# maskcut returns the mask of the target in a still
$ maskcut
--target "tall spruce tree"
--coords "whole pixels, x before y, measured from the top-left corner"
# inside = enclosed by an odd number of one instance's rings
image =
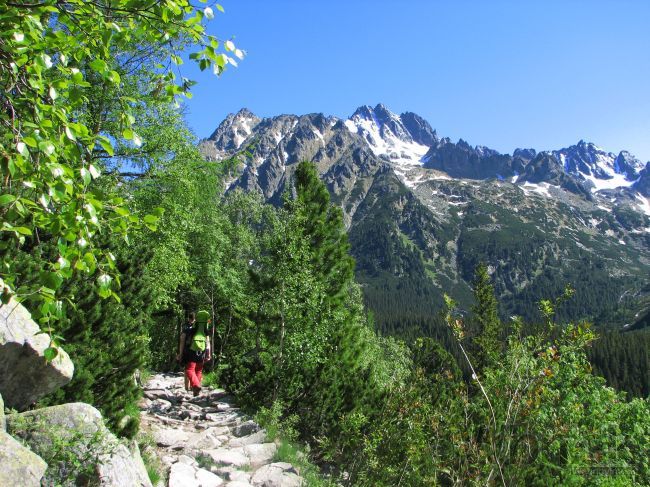
[[[303,217],[303,234],[309,241],[312,253],[311,260],[325,285],[328,299],[333,300],[343,299],[348,285],[353,280],[354,266],[354,260],[349,253],[350,246],[344,225],[341,209],[331,204],[327,189],[320,179],[315,164],[304,161],[298,165],[295,174],[296,199],[289,205],[295,213]]]
[[[487,366],[493,365],[499,358],[501,347],[500,341],[501,325],[498,315],[497,303],[486,265],[481,262],[477,267],[472,285],[475,303],[472,307],[472,321],[476,329],[472,347],[475,357],[477,369],[482,369]]]

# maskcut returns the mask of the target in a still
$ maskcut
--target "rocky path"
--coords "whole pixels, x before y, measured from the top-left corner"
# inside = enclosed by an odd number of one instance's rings
[[[234,398],[222,390],[205,388],[197,398],[184,390],[182,374],[158,374],[151,377],[144,387],[144,397],[140,404],[141,410],[142,429],[149,432],[155,440],[159,455],[168,471],[168,487],[291,487],[305,485],[294,467],[288,463],[274,461],[278,445],[266,441],[266,433],[256,423],[239,411],[234,402]]]

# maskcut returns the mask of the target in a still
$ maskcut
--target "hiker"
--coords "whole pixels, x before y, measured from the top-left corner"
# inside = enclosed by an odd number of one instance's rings
[[[202,373],[204,362],[210,359],[211,354],[209,337],[206,332],[212,322],[209,312],[201,310],[197,313],[194,322],[189,322],[181,334],[177,360],[182,361],[184,365],[185,374],[189,387],[185,386],[187,390],[190,386],[194,396],[200,395],[201,387]]]
[[[186,329],[191,329],[194,325],[196,321],[196,312],[189,312],[188,324],[182,329],[179,347],[179,352],[177,357],[177,361],[183,365],[184,371],[184,385],[186,392],[191,390],[189,378],[187,373],[185,369],[184,348],[185,345],[184,340],[186,336],[184,334]]]

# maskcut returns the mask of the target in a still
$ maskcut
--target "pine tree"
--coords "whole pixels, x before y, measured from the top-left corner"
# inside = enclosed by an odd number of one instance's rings
[[[349,253],[350,246],[344,225],[341,209],[331,204],[329,194],[325,185],[321,182],[314,164],[307,162],[301,162],[296,169],[295,178],[296,199],[288,205],[294,213],[302,218],[303,234],[309,241],[312,252],[312,262],[323,280],[326,287],[326,294],[330,300],[339,300],[344,298],[348,284],[353,280],[354,266],[354,260]]]
[[[493,365],[499,358],[501,350],[500,336],[501,326],[497,310],[497,303],[486,265],[482,263],[477,266],[472,284],[475,303],[472,307],[472,321],[476,329],[476,335],[473,341],[473,349],[476,361],[477,369],[482,369],[487,366]]]
[[[75,306],[67,311],[67,315],[60,332],[65,341],[63,346],[75,364],[75,373],[71,382],[41,402],[45,404],[55,404],[80,401],[90,403],[100,409],[109,427],[120,436],[133,437],[138,430],[139,416],[137,405],[141,392],[135,378],[136,372],[145,366],[148,355],[148,329],[153,299],[152,288],[144,271],[149,256],[145,249],[121,248],[117,255],[121,280],[120,293],[122,297],[120,303],[113,299],[98,299],[91,283],[81,274],[72,279],[66,292],[74,297]]]

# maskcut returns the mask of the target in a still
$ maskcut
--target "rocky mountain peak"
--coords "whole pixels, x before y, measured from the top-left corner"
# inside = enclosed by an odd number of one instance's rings
[[[229,114],[224,120],[210,136],[208,140],[214,142],[214,146],[217,151],[230,151],[238,149],[244,141],[262,120],[246,108],[243,108],[235,114]]]
[[[439,138],[435,130],[430,125],[428,122],[418,115],[412,112],[405,112],[400,115],[400,119],[405,127],[411,135],[414,141],[418,143],[429,147],[435,145],[439,142]]]
[[[518,157],[525,160],[530,160],[534,159],[537,154],[537,150],[530,148],[517,148],[513,153],[513,157],[517,158]]]
[[[593,192],[603,190],[631,186],[638,176],[638,171],[642,170],[642,165],[632,156],[628,153],[618,155],[604,150],[592,143],[580,140],[576,145],[551,152],[558,160],[566,173],[580,181]]]
[[[345,125],[351,133],[357,134],[363,138],[375,155],[386,158],[400,173],[413,166],[421,166],[421,160],[431,144],[438,141],[437,136],[426,121],[414,114],[405,114],[398,116],[381,104],[377,104],[374,108],[367,105],[358,108],[349,119],[345,121]]]

